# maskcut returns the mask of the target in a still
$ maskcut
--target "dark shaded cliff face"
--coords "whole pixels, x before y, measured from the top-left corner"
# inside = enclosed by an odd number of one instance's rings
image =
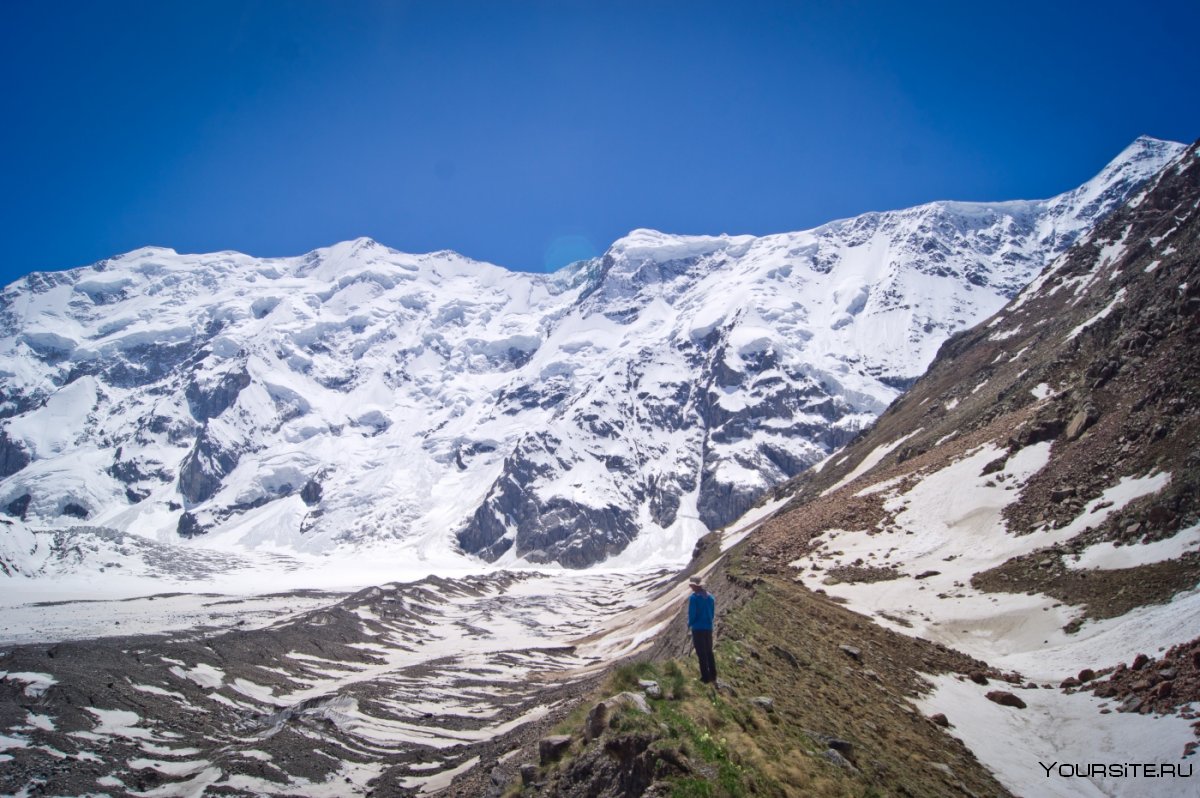
[[[944,339],[997,309],[1051,259],[1152,174],[1178,145],[1140,139],[1086,186],[1048,201],[1002,203],[940,203],[835,222],[810,231],[769,236],[674,236],[640,230],[614,243],[605,257],[549,275],[516,274],[447,252],[409,256],[363,238],[294,258],[257,259],[235,253],[184,255],[161,249],[138,250],[83,269],[30,276],[0,292],[0,355],[13,367],[0,374],[0,507],[27,533],[104,517],[117,530],[169,530],[222,545],[322,551],[385,540],[420,551],[459,552],[501,562],[518,559],[586,567],[624,552],[637,539],[655,556],[684,558],[697,536],[735,520],[763,495],[853,438],[923,371]],[[9,566],[34,574],[37,565],[15,551],[4,555]]]

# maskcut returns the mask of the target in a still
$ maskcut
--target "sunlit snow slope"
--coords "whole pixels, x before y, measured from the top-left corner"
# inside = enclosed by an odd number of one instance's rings
[[[489,560],[551,562],[582,568],[609,558],[641,562],[684,557],[698,536],[739,516],[767,489],[802,471],[857,434],[924,370],[948,335],[994,313],[1053,258],[1177,154],[1181,146],[1142,137],[1085,186],[1050,200],[991,203],[942,202],[835,222],[809,231],[760,237],[681,237],[641,229],[614,243],[603,257],[548,275],[514,273],[449,252],[409,256],[363,238],[292,258],[261,259],[231,252],[191,256],[151,247],[70,271],[30,274],[0,294],[0,508],[7,532],[0,540],[0,570],[13,576],[51,573],[64,562],[52,531],[85,524],[168,544],[186,538],[205,548],[319,552],[388,540],[420,561],[457,549]]]

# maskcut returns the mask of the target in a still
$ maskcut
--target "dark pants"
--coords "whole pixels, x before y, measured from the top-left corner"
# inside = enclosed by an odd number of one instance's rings
[[[715,659],[713,653],[713,630],[704,630],[692,629],[692,636],[693,642],[699,662],[701,681],[706,683],[715,682],[717,678]]]

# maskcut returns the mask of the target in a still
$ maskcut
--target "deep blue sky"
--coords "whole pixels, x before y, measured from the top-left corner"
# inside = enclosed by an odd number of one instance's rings
[[[2,0],[0,4],[2,240],[1,284],[32,270],[69,268],[150,243],[191,252],[235,249],[262,256],[295,254],[363,234],[406,252],[449,248],[515,269],[540,270],[597,252],[635,226],[684,233],[768,233],[810,227],[835,218],[940,199],[993,200],[1050,196],[1087,180],[1138,134],[1190,141],[1199,136],[1200,3],[921,2],[486,2],[161,2]]]

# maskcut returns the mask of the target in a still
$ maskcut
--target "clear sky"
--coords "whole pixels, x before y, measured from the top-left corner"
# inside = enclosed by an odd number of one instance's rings
[[[237,2],[0,0],[2,241],[1,284],[34,270],[70,268],[148,244],[192,252],[234,249],[260,256],[293,255],[363,234],[410,253],[448,248],[514,269],[542,270],[599,252],[636,226],[681,233],[766,233],[802,229],[836,218],[941,199],[992,200],[1047,197],[1084,182],[1140,133],[1188,142],[1200,136],[1200,2],[1017,2],[630,2],[398,2],[267,0]]]

